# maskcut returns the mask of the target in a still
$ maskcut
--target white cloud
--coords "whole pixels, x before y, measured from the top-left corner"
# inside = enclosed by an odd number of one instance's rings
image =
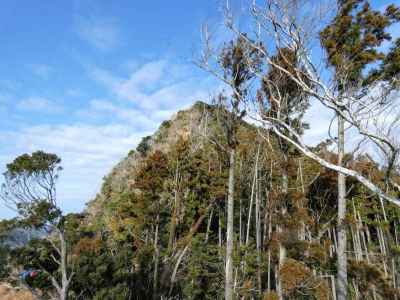
[[[330,138],[329,131],[330,130],[331,137],[337,137],[337,119],[333,110],[326,107],[317,100],[312,100],[310,109],[305,114],[304,120],[310,124],[310,129],[305,131],[303,140],[309,145],[314,146],[326,139]],[[390,108],[384,111],[378,110],[370,113],[362,119],[359,112],[359,121],[362,125],[363,129],[378,136],[384,136],[396,144],[400,144],[399,135],[400,137],[400,106],[393,102]],[[383,155],[380,149],[369,139],[364,139],[364,137],[355,127],[351,126],[346,122],[345,131],[345,151],[350,152],[357,150],[357,154],[367,153],[379,162],[383,162]],[[379,87],[364,98],[363,104],[374,103],[381,98]],[[390,96],[398,99],[398,93],[394,93]],[[336,144],[332,144],[331,150],[336,151]]]
[[[209,97],[208,91],[213,90],[213,84],[205,77],[199,78],[193,76],[189,68],[184,65],[174,64],[164,60],[156,60],[143,65],[126,77],[122,77],[116,76],[106,70],[98,68],[91,68],[90,75],[93,79],[102,84],[114,95],[120,99],[132,101],[138,107],[143,110],[150,111],[161,109],[173,110],[187,105],[197,100],[207,100]]]
[[[142,127],[153,128],[158,123],[154,120],[142,112],[141,111],[118,106],[108,101],[97,99],[95,99],[90,101],[90,110],[96,113],[102,113],[106,115],[110,115],[110,114],[119,119],[127,122],[136,124],[138,128],[144,128]]]
[[[307,111],[304,117],[304,121],[308,123],[311,129],[306,130],[304,136],[304,140],[307,145],[315,146],[321,142],[329,138],[329,129],[332,119],[334,115],[333,111],[326,107],[320,102],[316,100],[312,100],[310,108]],[[333,121],[331,128],[331,134],[335,136],[336,134],[337,122]]]
[[[21,110],[38,112],[55,113],[59,113],[63,111],[63,109],[61,105],[53,101],[46,98],[40,97],[31,97],[24,99],[19,102],[17,108]]]
[[[208,92],[212,85],[207,78],[194,78],[186,66],[177,65],[164,60],[156,60],[135,68],[125,77],[115,75],[106,70],[95,68],[91,70],[90,74],[94,80],[103,85],[110,93],[113,100],[105,98],[94,98],[73,115],[82,121],[69,124],[65,124],[65,118],[60,118],[61,124],[55,125],[44,124],[8,131],[0,130],[0,140],[7,141],[1,149],[0,156],[0,171],[4,170],[5,164],[20,154],[39,150],[55,153],[61,157],[64,168],[59,184],[58,193],[64,211],[81,211],[87,201],[91,200],[100,189],[102,179],[130,150],[134,148],[143,136],[152,134],[163,120],[169,119],[176,110],[186,107],[197,100],[208,100]],[[45,98],[36,98],[32,97],[21,101],[18,105],[18,109],[44,111],[50,111],[55,103]],[[6,215],[0,206],[1,213],[0,218]],[[70,96],[76,94],[71,91]]]
[[[129,125],[113,124],[98,126],[92,126],[84,124],[74,124],[72,125],[59,125],[55,126],[47,125],[28,127],[18,131],[0,133],[0,138],[13,139],[14,143],[0,155],[0,172],[4,169],[6,164],[18,155],[38,150],[54,153],[61,157],[64,169],[61,175],[58,188],[58,195],[62,208],[66,211],[81,211],[84,207],[84,203],[92,199],[100,189],[102,179],[120,159],[126,155],[129,150],[134,148],[143,135],[149,134],[146,132],[133,131]]]
[[[162,110],[156,110],[149,113],[145,112],[145,111],[122,106],[110,101],[102,99],[92,99],[89,103],[89,107],[85,109],[77,111],[78,116],[87,120],[102,121],[111,119],[120,121],[130,126],[133,130],[154,132],[162,121],[169,119],[175,111],[166,109]]]
[[[115,21],[111,19],[107,19],[96,17],[90,17],[86,18],[82,17],[78,17],[76,28],[77,33],[80,38],[95,47],[101,50],[110,50],[116,47],[120,44],[121,40],[121,34],[119,29]]]
[[[135,71],[140,65],[138,61],[139,60],[129,60],[125,62],[121,65],[122,70],[123,69],[129,71]]]
[[[55,126],[47,125],[43,125],[24,128],[22,131],[18,132],[15,139],[17,148],[24,149],[28,151],[32,151],[38,148],[45,148],[51,151],[69,153],[79,153],[82,158],[89,159],[86,156],[102,157],[119,156],[126,151],[126,145],[130,145],[134,144],[136,135],[132,133],[131,127],[118,124],[114,124],[99,126],[95,126],[83,124],[75,124],[73,125],[59,125]]]

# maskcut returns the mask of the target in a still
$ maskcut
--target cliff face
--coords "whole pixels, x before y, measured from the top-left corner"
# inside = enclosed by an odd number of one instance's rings
[[[181,139],[190,141],[193,147],[201,147],[201,144],[212,135],[220,134],[217,120],[219,117],[219,112],[216,107],[199,101],[188,109],[177,112],[171,119],[162,123],[157,131],[151,136],[144,137],[135,150],[131,150],[126,157],[121,160],[104,179],[101,191],[97,194],[96,198],[88,203],[86,211],[90,223],[95,223],[103,218],[104,206],[108,199],[114,195],[120,193],[127,188],[130,181],[134,180],[137,168],[149,153],[159,150],[166,153]]]

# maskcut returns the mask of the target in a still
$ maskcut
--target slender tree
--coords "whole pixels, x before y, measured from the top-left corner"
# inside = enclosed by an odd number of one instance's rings
[[[256,25],[255,39],[238,29],[232,21],[231,14],[227,14],[227,27],[233,34],[244,39],[262,57],[265,68],[276,69],[287,77],[292,84],[308,98],[318,102],[335,113],[338,120],[338,155],[335,162],[329,161],[305,144],[295,122],[288,122],[279,115],[269,113],[275,106],[281,109],[280,101],[271,101],[270,109],[266,109],[263,102],[255,118],[260,120],[266,128],[273,131],[279,137],[325,167],[338,172],[338,261],[339,285],[338,293],[340,300],[346,297],[347,284],[346,233],[344,222],[346,214],[346,196],[345,176],[350,176],[356,179],[381,199],[400,205],[393,188],[389,189],[389,182],[395,186],[390,176],[399,154],[400,146],[396,140],[396,129],[399,123],[399,114],[392,91],[398,88],[398,52],[396,48],[398,41],[393,43],[388,53],[383,53],[380,47],[383,42],[390,42],[391,37],[387,29],[399,20],[399,9],[393,5],[389,5],[384,12],[373,10],[367,1],[360,0],[338,1],[338,9],[333,21],[326,18],[321,20],[321,14],[312,17],[308,12],[321,12],[321,7],[312,1],[299,1],[295,0],[279,1],[267,0],[264,5],[259,6],[254,1],[250,11]],[[343,164],[345,139],[344,132],[345,125],[354,129],[362,139],[371,142],[384,156],[387,164],[386,169],[387,184],[385,189],[376,181],[348,165]],[[316,57],[311,51],[316,45],[312,43],[317,37],[322,44],[322,50],[326,52],[328,65],[333,68],[323,70],[319,67],[320,57]],[[297,63],[293,64],[286,58],[287,64],[281,64],[276,55],[282,53],[282,49],[287,49],[296,54]],[[287,87],[279,84],[271,85],[278,98],[285,94]],[[258,69],[251,69],[255,76],[261,79],[265,76]],[[322,25],[329,20],[328,26]]]
[[[52,256],[58,266],[59,276],[55,275],[45,269],[42,270],[48,274],[60,300],[66,300],[68,296],[69,287],[74,274],[68,268],[68,250],[65,229],[65,219],[58,204],[56,194],[56,184],[59,174],[62,169],[60,165],[61,160],[57,155],[46,153],[38,150],[30,155],[26,154],[19,156],[12,162],[7,165],[7,170],[4,174],[5,183],[2,186],[1,193],[1,197],[9,207],[13,208],[18,214],[22,223],[28,228],[43,229],[49,234],[48,239],[58,255],[58,257]]]
[[[352,98],[359,99],[363,97],[369,97],[361,87],[373,84],[379,80],[388,79],[384,66],[379,69],[368,72],[367,67],[391,59],[378,49],[384,41],[388,41],[392,38],[386,29],[395,21],[399,19],[400,11],[392,5],[383,13],[373,10],[368,1],[360,0],[339,0],[338,5],[338,12],[334,19],[321,33],[321,42],[327,53],[328,63],[334,67],[334,75],[337,87],[338,97],[342,103],[351,102]],[[347,238],[345,221],[346,215],[346,185],[344,173],[338,173],[338,217],[337,224],[338,240],[337,263],[338,267],[337,286],[338,300],[347,300],[347,256],[346,252],[347,246]],[[337,117],[338,121],[338,138],[337,142],[338,154],[338,166],[344,167],[343,160],[345,153],[345,124],[344,111],[343,107],[338,107]],[[388,174],[393,167],[391,161],[388,165]]]
[[[248,35],[239,30],[227,15],[227,27],[232,33],[243,38],[253,49],[258,51],[263,58],[263,66],[268,67],[272,66],[279,69],[288,76],[309,97],[314,100],[313,104],[318,102],[331,111],[342,116],[347,124],[352,127],[359,137],[374,144],[389,162],[397,159],[400,147],[396,141],[396,129],[399,124],[399,114],[396,103],[396,97],[393,97],[393,89],[397,88],[398,78],[396,58],[398,56],[395,45],[389,46],[392,50],[386,55],[379,53],[379,60],[374,60],[377,66],[375,71],[375,64],[370,62],[370,56],[379,49],[379,45],[390,37],[387,31],[388,26],[393,25],[398,19],[398,9],[393,5],[388,6],[384,13],[373,11],[357,22],[364,22],[371,34],[377,34],[379,38],[374,51],[367,50],[360,58],[368,60],[360,70],[363,75],[369,68],[375,76],[367,76],[370,80],[364,80],[362,85],[352,85],[351,93],[346,95],[346,100],[339,93],[337,81],[328,76],[330,70],[320,68],[321,57],[311,51],[315,45],[315,40],[324,29],[326,22],[326,16],[320,13],[325,2],[320,2],[293,0],[278,1],[266,0],[265,5],[259,6],[255,1],[251,7],[251,15],[258,29],[254,40]],[[259,109],[253,117],[258,120],[266,127],[271,129],[279,136],[297,148],[305,155],[327,168],[355,178],[373,193],[394,204],[400,205],[400,201],[390,192],[386,192],[375,182],[348,166],[340,166],[336,163],[327,160],[308,146],[292,126],[286,124],[280,119],[262,113],[266,110]],[[289,48],[297,53],[299,62],[297,66],[279,66],[274,59],[277,49]],[[370,28],[377,15],[383,15],[385,26],[381,29],[382,24],[377,20],[377,29]],[[264,76],[260,70],[252,69],[254,76],[260,78]],[[372,36],[366,31],[361,31],[368,39]],[[272,46],[263,47],[264,43]],[[390,78],[384,74],[392,74]]]
[[[277,67],[272,66],[262,80],[261,91],[258,96],[259,107],[263,110],[263,114],[281,120],[283,123],[297,129],[295,130],[301,135],[308,124],[303,123],[302,118],[309,104],[306,95],[298,87],[294,81]],[[289,187],[289,167],[290,151],[293,151],[293,146],[283,139],[278,136],[277,138],[279,142],[280,154],[282,157],[281,170],[282,176],[281,191],[282,191],[280,207],[280,213],[283,219],[287,218]],[[277,55],[271,59],[281,68],[294,69],[298,63],[297,53],[289,48],[278,49]],[[287,250],[283,243],[279,243],[279,270],[285,262]],[[281,284],[278,280],[277,285],[278,298],[283,299]],[[280,225],[277,230],[282,234],[283,229]],[[282,131],[286,131],[284,127]]]
[[[225,291],[225,299],[229,300],[233,299],[233,258],[232,258],[234,242],[234,205],[235,183],[236,150],[238,145],[237,132],[238,127],[246,112],[244,108],[248,93],[251,80],[254,76],[252,69],[259,69],[260,63],[260,58],[257,51],[252,48],[249,48],[246,39],[242,37],[225,44],[221,51],[217,55],[213,65],[212,58],[215,53],[212,52],[206,32],[206,43],[202,59],[199,66],[222,80],[228,85],[231,93],[228,97],[221,95],[218,98],[218,103],[221,108],[220,114],[225,135],[226,146],[224,146],[229,158],[228,194],[227,201],[227,220],[226,243]]]

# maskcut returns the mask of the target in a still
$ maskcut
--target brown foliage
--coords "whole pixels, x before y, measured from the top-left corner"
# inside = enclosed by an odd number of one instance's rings
[[[382,295],[386,299],[396,299],[400,296],[400,292],[398,289],[394,289],[390,280],[377,266],[369,264],[364,261],[358,261],[350,260],[349,265],[349,277],[355,279],[360,289],[360,291],[363,297],[366,297],[371,294],[373,289],[375,288],[377,292]]]
[[[78,241],[76,245],[74,245],[72,252],[72,254],[78,256],[83,253],[89,253],[98,254],[101,248],[101,241],[99,237],[92,238],[84,237]]]
[[[300,294],[307,295],[311,296],[317,299],[328,299],[329,291],[326,283],[322,280],[313,275],[311,270],[304,264],[300,262],[293,259],[287,259],[280,269],[280,273],[283,291],[289,297],[295,297]]]
[[[279,300],[279,298],[277,294],[275,293],[277,292],[271,291],[266,293],[265,293],[263,297],[263,300]]]

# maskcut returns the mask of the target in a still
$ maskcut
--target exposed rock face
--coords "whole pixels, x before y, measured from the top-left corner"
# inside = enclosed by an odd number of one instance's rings
[[[196,145],[196,143],[201,144],[202,140],[208,136],[211,132],[216,130],[215,122],[218,117],[218,111],[216,107],[199,101],[187,110],[179,111],[168,121],[164,121],[159,128],[156,133],[151,136],[144,137],[135,150],[130,151],[128,155],[119,163],[115,166],[111,172],[104,178],[104,182],[101,190],[98,194],[95,199],[88,203],[86,211],[89,223],[96,223],[102,219],[104,210],[104,205],[113,194],[119,193],[125,189],[131,180],[134,180],[137,167],[146,155],[151,152],[158,150],[168,152],[171,146],[175,144],[180,139],[191,139],[192,144]]]

